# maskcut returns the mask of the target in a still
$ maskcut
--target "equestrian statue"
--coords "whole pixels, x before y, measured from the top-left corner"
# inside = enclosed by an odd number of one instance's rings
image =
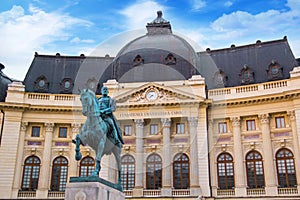
[[[87,117],[86,121],[82,128],[80,133],[76,135],[76,139],[72,142],[76,144],[75,152],[76,150],[75,158],[77,161],[81,160],[82,156],[80,152],[80,145],[87,145],[91,147],[96,153],[96,166],[93,172],[92,176],[98,176],[101,169],[101,159],[104,155],[108,155],[113,154],[116,160],[118,171],[118,185],[122,184],[121,183],[121,161],[120,156],[122,147],[124,143],[122,137],[122,133],[120,129],[117,121],[113,114],[116,109],[116,100],[107,95],[109,92],[107,87],[103,86],[101,90],[102,96],[98,100],[94,92],[88,89],[83,89],[80,93],[80,100],[82,104],[82,114]]]

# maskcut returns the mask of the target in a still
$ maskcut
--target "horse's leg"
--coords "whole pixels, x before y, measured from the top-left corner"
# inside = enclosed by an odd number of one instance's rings
[[[117,165],[118,171],[118,183],[117,183],[120,187],[121,185],[121,157],[120,159],[121,152],[121,148],[117,147],[119,146],[114,146],[112,150],[113,153],[115,157]]]
[[[80,145],[81,143],[80,136],[81,135],[77,134],[75,139],[76,145],[75,150],[76,154],[75,152],[75,158],[77,161],[81,160],[82,156],[81,152],[80,151]]]
[[[96,154],[96,167],[93,173],[94,176],[99,176],[99,173],[101,169],[101,160],[105,144],[105,138],[102,137],[100,140]]]

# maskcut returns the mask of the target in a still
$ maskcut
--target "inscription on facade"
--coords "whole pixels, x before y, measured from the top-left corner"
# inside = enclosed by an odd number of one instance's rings
[[[155,117],[178,116],[182,116],[187,114],[187,112],[185,111],[159,111],[155,112],[137,112],[123,113],[119,113],[119,118],[148,118]]]

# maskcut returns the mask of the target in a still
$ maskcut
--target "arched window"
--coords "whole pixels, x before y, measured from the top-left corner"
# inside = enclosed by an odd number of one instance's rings
[[[247,154],[246,158],[246,162],[247,178],[247,183],[249,188],[260,188],[264,187],[265,182],[264,181],[263,163],[261,154],[256,151],[251,151]]]
[[[23,191],[34,191],[37,189],[38,185],[39,176],[40,166],[40,160],[38,157],[34,156],[30,156],[25,160],[24,165],[23,174],[22,187],[21,187]]]
[[[173,166],[173,185],[175,189],[185,189],[189,188],[189,159],[186,154],[184,154],[180,153],[175,156]]]
[[[278,178],[278,182],[279,186],[284,188],[287,187],[296,187],[296,176],[295,171],[294,158],[292,153],[290,150],[283,148],[278,151],[276,155],[277,172]]]
[[[54,191],[65,191],[67,179],[68,167],[68,161],[65,157],[61,156],[58,156],[53,162],[52,173],[51,186],[51,190]]]
[[[127,190],[131,190],[134,188],[135,182],[135,160],[133,156],[129,155],[124,155],[121,160],[121,184],[123,189]]]
[[[162,161],[160,156],[156,154],[152,154],[147,158],[146,167],[146,185],[147,189],[160,189],[162,186]]]
[[[217,159],[218,178],[218,185],[220,189],[232,189],[234,186],[234,172],[233,163],[233,159],[231,155],[227,153],[223,153],[219,155]]]
[[[81,160],[80,165],[80,171],[79,176],[82,177],[86,177],[92,175],[93,172],[95,168],[95,162],[93,158],[89,156],[85,157]]]

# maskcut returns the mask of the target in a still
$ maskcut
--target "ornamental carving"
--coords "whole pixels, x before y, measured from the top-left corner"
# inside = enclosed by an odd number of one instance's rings
[[[198,125],[198,118],[196,117],[190,117],[189,116],[188,121],[191,127],[194,127]]]
[[[267,114],[262,114],[260,115],[259,116],[260,120],[262,124],[269,124],[269,115]]]
[[[170,127],[171,125],[171,119],[169,118],[162,118],[161,120],[163,128],[164,127]]]
[[[46,129],[46,132],[53,132],[54,128],[54,123],[50,122],[48,122],[44,124]]]
[[[79,123],[73,123],[71,124],[72,130],[72,132],[75,133],[79,133],[80,132],[81,124]]]
[[[234,127],[240,126],[240,117],[233,117],[231,118],[232,124]]]
[[[129,102],[145,103],[151,101],[163,101],[174,100],[178,100],[174,93],[171,92],[166,90],[162,90],[158,88],[154,87],[151,87],[143,91],[138,92],[132,95],[132,96],[129,100]]]
[[[20,130],[25,132],[28,126],[28,122],[22,122],[21,125]]]
[[[134,122],[138,128],[143,128],[144,126],[144,119],[135,119]]]
[[[295,111],[293,110],[289,111],[287,112],[289,113],[287,113],[291,121],[294,121],[296,119],[295,116]]]

